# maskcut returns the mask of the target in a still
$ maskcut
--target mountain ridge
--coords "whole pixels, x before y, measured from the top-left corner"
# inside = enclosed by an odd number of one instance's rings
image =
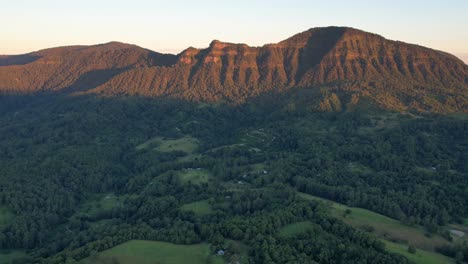
[[[22,55],[0,56],[0,93],[27,93],[46,91],[99,94],[108,96],[125,95],[156,96],[167,96],[197,101],[212,102],[223,101],[238,103],[270,91],[282,91],[294,88],[325,87],[341,99],[340,94],[353,94],[354,98],[365,97],[390,110],[411,110],[437,112],[468,112],[468,65],[451,54],[399,41],[388,40],[379,35],[348,27],[327,27],[323,28],[312,28],[279,42],[256,47],[240,43],[231,43],[213,40],[207,48],[200,49],[189,47],[176,55],[159,53],[130,44],[115,41],[91,46],[70,46],[47,49]]]

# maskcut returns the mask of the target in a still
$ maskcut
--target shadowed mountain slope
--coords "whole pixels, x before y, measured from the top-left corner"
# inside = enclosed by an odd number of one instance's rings
[[[174,55],[167,55],[161,54],[132,45],[116,42],[109,43],[92,46],[74,46],[53,48],[27,54],[23,55],[7,56],[0,57],[0,89],[4,91],[23,92],[31,92],[45,90],[66,90],[70,88],[74,90],[91,89],[93,84],[103,84],[113,76],[133,67],[163,65],[167,66],[173,64],[176,59]]]

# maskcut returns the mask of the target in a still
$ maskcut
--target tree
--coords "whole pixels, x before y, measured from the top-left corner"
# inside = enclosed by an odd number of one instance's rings
[[[458,251],[455,256],[456,263],[459,264],[463,263],[464,257],[464,255],[462,251]]]
[[[409,245],[407,250],[408,250],[409,253],[414,254],[415,254],[417,250],[416,249],[413,245]]]

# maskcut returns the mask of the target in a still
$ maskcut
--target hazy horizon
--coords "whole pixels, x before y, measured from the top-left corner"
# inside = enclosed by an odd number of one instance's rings
[[[222,2],[209,0],[186,3],[179,1],[159,1],[137,0],[131,2],[123,1],[100,1],[96,3],[86,0],[75,3],[52,0],[38,1],[26,0],[4,2],[2,7],[3,11],[0,21],[9,26],[3,28],[0,37],[0,54],[7,55],[23,54],[51,47],[75,45],[91,45],[116,41],[137,45],[158,52],[176,54],[190,46],[201,48],[207,47],[213,39],[229,42],[244,43],[253,46],[261,46],[268,43],[275,43],[312,27],[337,26],[352,27],[381,35],[386,38],[424,46],[453,54],[468,63],[468,31],[464,29],[468,24],[468,3],[452,0],[443,3],[436,1],[414,1],[410,3],[400,0],[385,3],[365,0],[351,2],[342,0],[325,3],[318,1],[293,0],[289,1],[248,1]]]

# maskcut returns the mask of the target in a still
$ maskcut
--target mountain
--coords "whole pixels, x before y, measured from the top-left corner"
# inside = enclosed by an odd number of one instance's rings
[[[79,46],[54,48],[22,55],[0,57],[0,91],[7,93],[28,93],[40,91],[57,91],[71,93],[95,93],[109,96],[122,95],[164,96],[209,102],[223,101],[238,103],[271,91],[278,92],[299,88],[311,88],[315,91],[314,96],[322,104],[331,98],[343,107],[357,104],[364,99],[387,109],[441,112],[468,111],[468,66],[453,55],[424,47],[386,39],[378,35],[351,28],[341,27],[311,28],[278,43],[255,47],[242,44],[227,43],[215,40],[205,49],[189,48],[177,55],[162,54],[131,45],[115,42],[93,46]]]
[[[53,48],[22,55],[0,57],[0,90],[4,91],[21,92],[30,92],[48,90],[56,90],[72,91],[81,90],[87,87],[94,87],[104,83],[110,78],[115,75],[131,68],[144,65],[149,66],[163,65],[167,66],[173,63],[171,56],[161,54],[132,45],[116,42],[110,42],[110,43],[92,46],[76,46]]]

